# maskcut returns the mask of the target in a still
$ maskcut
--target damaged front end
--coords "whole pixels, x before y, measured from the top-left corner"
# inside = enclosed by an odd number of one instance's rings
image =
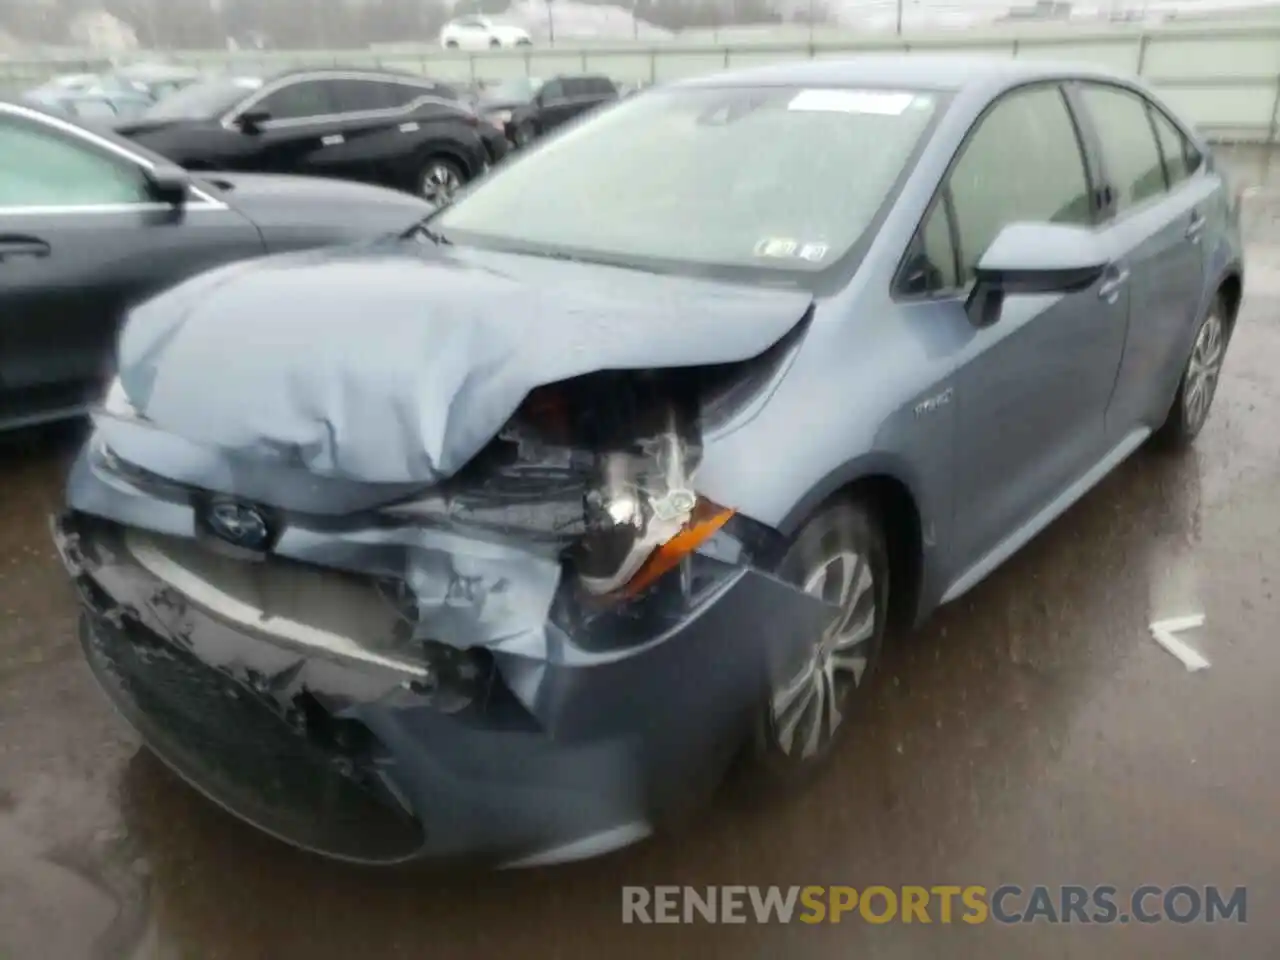
[[[69,510],[56,522],[55,539],[83,599],[85,653],[100,683],[159,756],[216,802],[283,840],[340,859],[384,863],[424,857],[478,857],[497,865],[530,865],[592,856],[634,841],[714,788],[774,681],[792,675],[834,613],[832,607],[768,573],[783,548],[776,533],[698,494],[695,475],[709,437],[745,414],[783,369],[804,329],[802,322],[747,361],[647,370],[599,370],[536,386],[473,457],[427,486],[327,475],[278,459],[193,441],[132,404],[122,387],[114,389],[69,480]]]

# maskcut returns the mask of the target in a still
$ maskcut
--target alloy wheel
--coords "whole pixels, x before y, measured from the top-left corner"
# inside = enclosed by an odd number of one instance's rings
[[[1183,396],[1185,422],[1191,432],[1199,431],[1206,419],[1218,384],[1225,353],[1224,331],[1221,319],[1214,313],[1210,313],[1197,336],[1188,365]]]
[[[461,185],[461,177],[451,165],[442,161],[436,161],[429,164],[422,175],[420,191],[423,198],[434,204],[439,205],[449,202]]]
[[[815,645],[810,658],[793,679],[774,690],[771,701],[772,733],[779,749],[792,759],[806,760],[818,755],[834,736],[843,719],[843,711],[851,690],[861,683],[869,661],[877,623],[877,591],[871,564],[855,551],[843,550],[823,560],[804,582],[804,591],[836,605],[840,612]]]

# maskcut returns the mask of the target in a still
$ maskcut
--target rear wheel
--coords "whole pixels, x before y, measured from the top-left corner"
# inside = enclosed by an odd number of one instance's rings
[[[536,138],[536,131],[532,123],[528,121],[523,121],[516,126],[514,133],[514,141],[517,147],[522,147],[526,146]]]
[[[1192,443],[1199,434],[1207,420],[1216,391],[1225,357],[1228,335],[1226,312],[1221,298],[1216,298],[1197,332],[1193,347],[1182,376],[1175,399],[1166,420],[1157,433],[1157,439],[1167,446],[1184,447]]]
[[[490,48],[500,48],[502,45],[500,40],[496,38],[491,38],[489,44]]]
[[[774,686],[759,712],[754,749],[758,769],[772,782],[788,782],[805,779],[823,764],[850,726],[848,718],[879,661],[885,632],[889,591],[889,564],[884,536],[874,515],[860,502],[837,502],[823,509],[804,526],[776,569],[778,576],[839,608],[829,627],[813,639],[812,648],[796,674]]]
[[[451,159],[439,156],[428,158],[424,164],[417,181],[418,191],[423,198],[438,206],[448,203],[465,182],[466,178],[459,165]]]

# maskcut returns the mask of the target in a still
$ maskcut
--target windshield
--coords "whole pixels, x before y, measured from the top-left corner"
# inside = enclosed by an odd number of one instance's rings
[[[533,99],[542,84],[541,79],[525,77],[501,82],[485,90],[483,96],[489,99],[504,101],[528,101]]]
[[[671,88],[631,98],[552,139],[489,177],[431,220],[432,229],[454,241],[521,252],[572,256],[645,267],[660,262],[812,273],[827,268],[853,247],[875,220],[937,111],[938,96],[916,91],[776,88],[759,89]]]
[[[174,92],[150,107],[143,115],[143,119],[152,120],[212,119],[219,116],[262,85],[262,79],[254,77],[233,77],[206,81],[190,85]]]

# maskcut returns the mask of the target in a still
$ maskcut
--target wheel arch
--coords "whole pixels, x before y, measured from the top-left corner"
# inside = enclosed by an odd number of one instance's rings
[[[910,628],[925,614],[925,585],[928,579],[926,544],[927,525],[914,484],[908,480],[909,472],[891,458],[873,458],[847,464],[835,471],[791,509],[779,528],[785,537],[794,537],[808,519],[835,501],[851,501],[865,504],[880,523],[889,557],[890,577],[890,601],[889,620],[891,627]]]
[[[430,160],[437,158],[445,159],[457,165],[465,178],[464,182],[473,179],[479,172],[473,161],[468,158],[464,149],[458,144],[446,139],[430,139],[421,144],[415,152],[414,177],[420,176],[424,165]]]
[[[1228,330],[1228,337],[1233,332],[1243,298],[1243,280],[1242,273],[1238,266],[1232,265],[1218,282],[1215,295],[1221,303],[1225,314],[1223,318]]]

